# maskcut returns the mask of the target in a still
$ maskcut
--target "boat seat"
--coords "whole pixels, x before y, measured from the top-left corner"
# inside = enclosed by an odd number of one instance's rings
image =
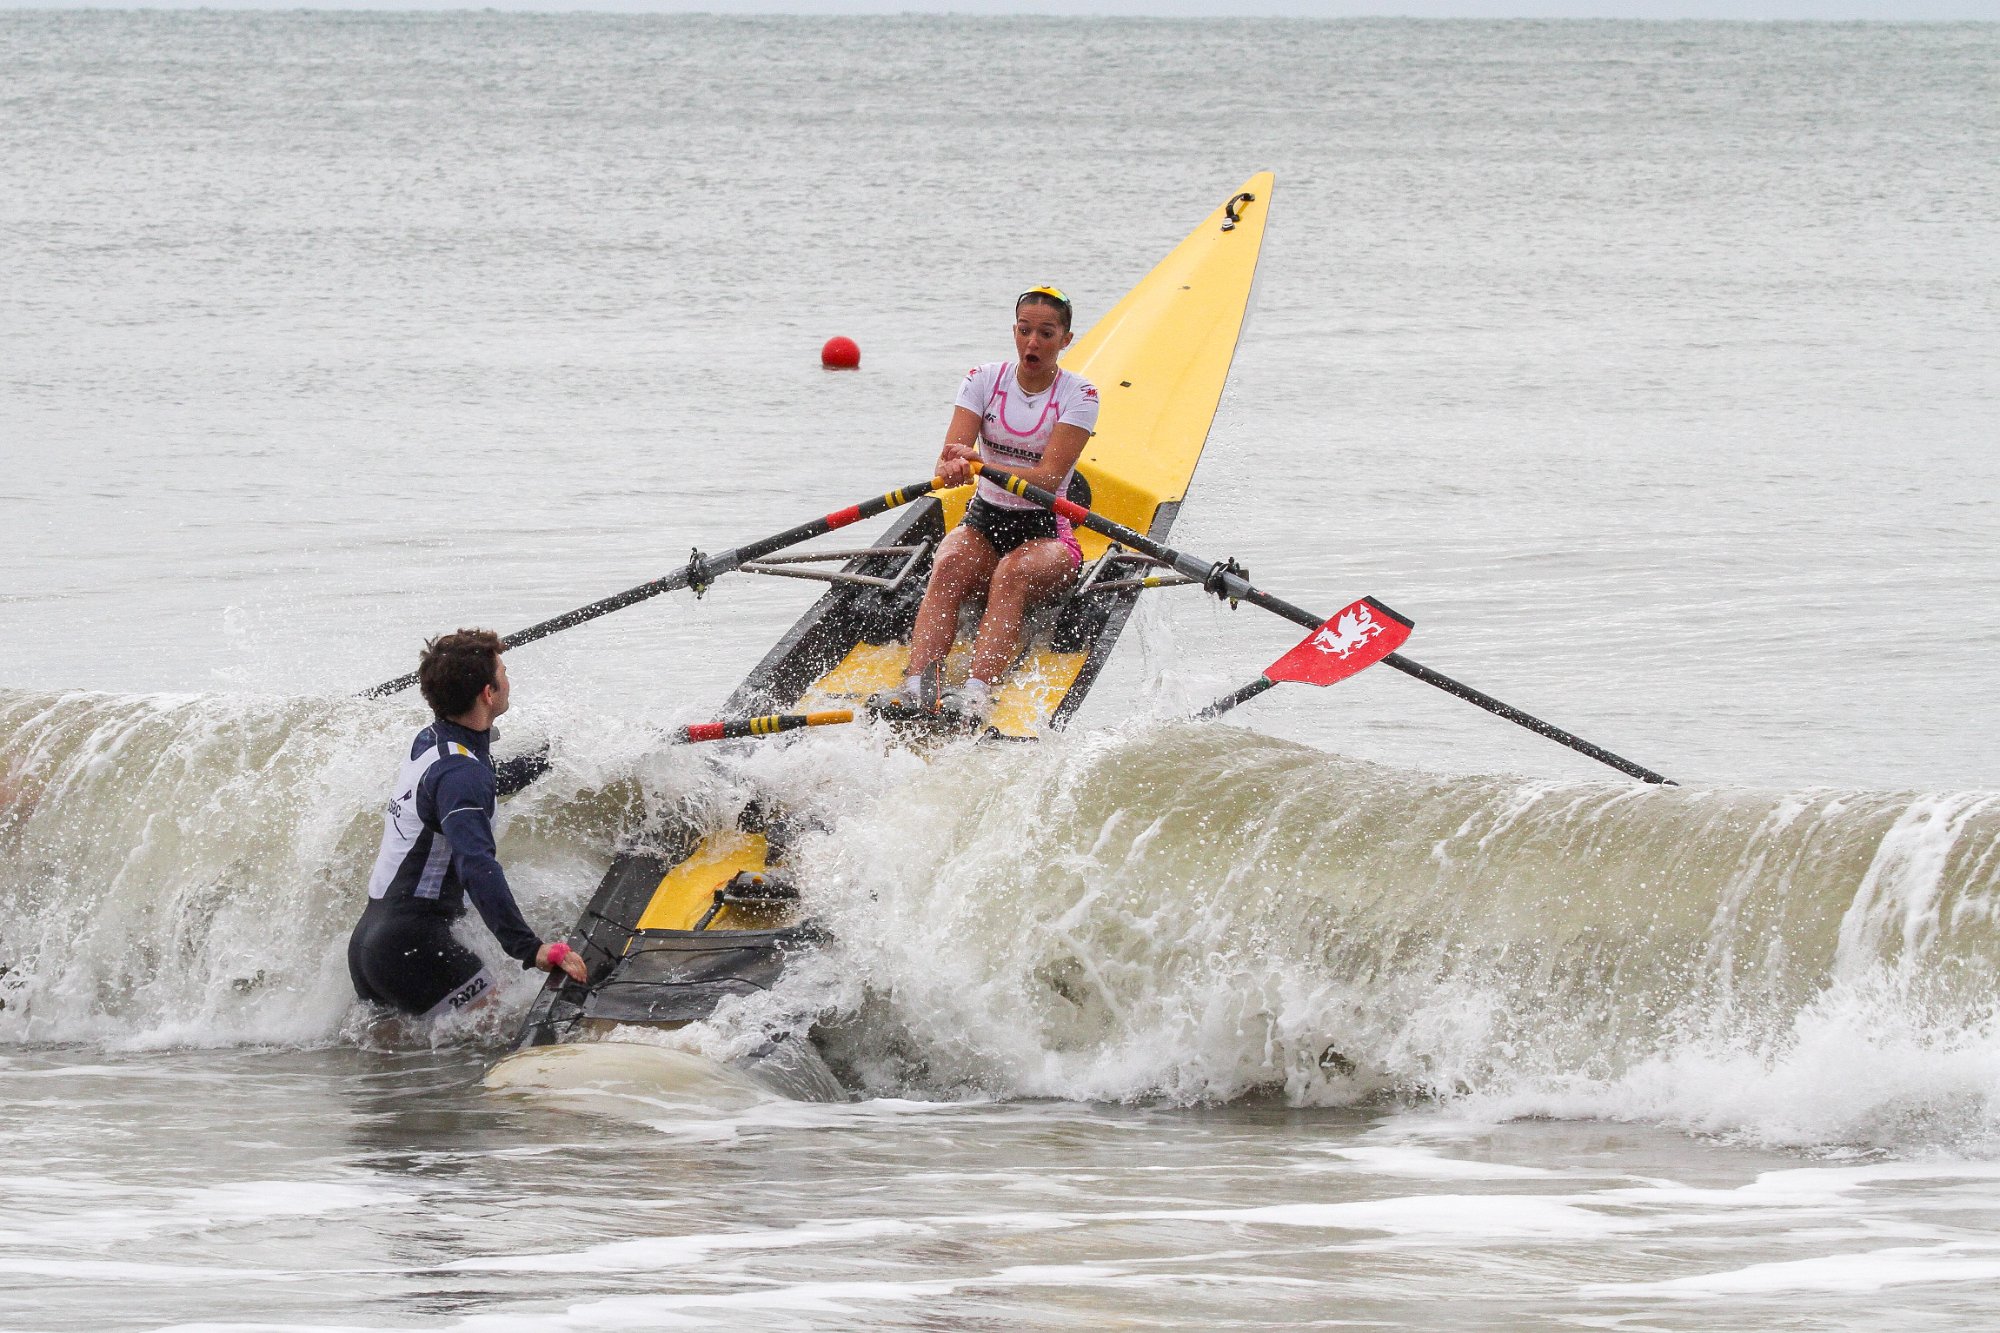
[[[705,930],[724,908],[732,908],[747,914],[766,914],[787,912],[796,906],[800,896],[797,887],[786,878],[767,872],[740,871],[715,889],[711,906],[693,926],[694,931]]]

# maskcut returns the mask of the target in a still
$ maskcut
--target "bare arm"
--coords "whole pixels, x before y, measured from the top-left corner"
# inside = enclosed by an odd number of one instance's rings
[[[955,406],[954,411],[937,465],[937,476],[948,485],[962,485],[970,480],[969,462],[978,456],[976,448],[981,424],[980,415],[962,406]]]

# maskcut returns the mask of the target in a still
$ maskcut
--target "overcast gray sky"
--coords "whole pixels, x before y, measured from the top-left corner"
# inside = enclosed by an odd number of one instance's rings
[[[528,11],[683,12],[789,14],[869,14],[930,13],[1170,16],[1221,16],[1559,18],[1870,20],[2000,20],[2000,0],[401,0],[142,0],[108,4],[90,0],[0,0],[0,8],[206,8],[416,10],[493,9]]]

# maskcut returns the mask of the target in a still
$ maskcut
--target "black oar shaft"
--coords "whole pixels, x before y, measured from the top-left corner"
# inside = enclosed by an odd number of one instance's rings
[[[693,555],[685,568],[508,635],[501,640],[507,648],[517,647],[690,584],[702,590],[716,577],[770,553],[872,517],[925,496],[942,485],[934,478],[869,499],[716,556]],[[360,697],[377,698],[398,692],[416,683],[418,673],[412,672],[368,689]]]
[[[1594,744],[1563,729],[1397,653],[1391,653],[1382,659],[1384,664],[1575,750],[1589,757],[1645,782],[1663,785],[1678,785],[1667,777]]]
[[[1195,720],[1209,720],[1219,716],[1275,687],[1277,683],[1267,677],[1260,677],[1208,705],[1193,715]]]
[[[1180,573],[1203,583],[1209,591],[1233,601],[1247,601],[1309,629],[1317,629],[1325,619],[1257,589],[1227,562],[1208,562],[1175,550],[1008,473],[982,464],[977,466],[980,474],[1012,493],[1031,500],[1081,526],[1166,563]],[[1394,652],[1381,660],[1396,669],[1647,783],[1674,785],[1671,779]],[[1229,697],[1229,708],[1260,691],[1253,689],[1253,694]],[[1225,710],[1219,702],[1201,715]]]

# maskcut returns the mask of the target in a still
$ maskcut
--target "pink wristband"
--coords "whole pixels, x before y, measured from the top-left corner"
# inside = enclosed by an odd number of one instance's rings
[[[548,945],[548,962],[551,967],[560,967],[572,951],[569,945],[563,941],[558,941]]]

